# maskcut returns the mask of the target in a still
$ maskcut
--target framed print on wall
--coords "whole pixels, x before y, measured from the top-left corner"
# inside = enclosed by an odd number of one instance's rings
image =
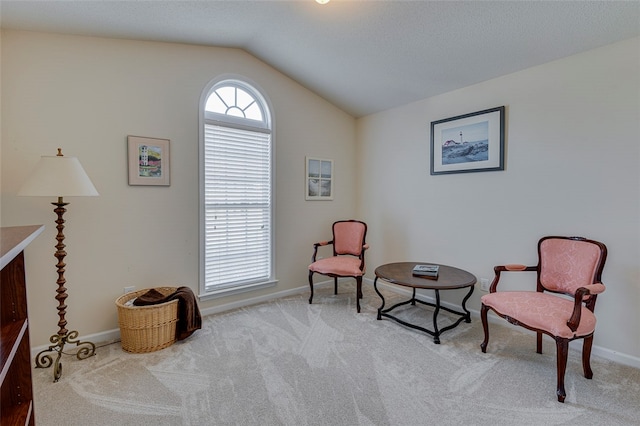
[[[333,160],[308,157],[306,157],[306,171],[305,194],[305,200],[333,200]]]
[[[431,175],[487,171],[504,170],[504,124],[505,106],[485,110],[431,122]]]
[[[133,136],[128,136],[128,171],[129,185],[149,185],[170,186],[170,141],[167,139],[163,139]]]

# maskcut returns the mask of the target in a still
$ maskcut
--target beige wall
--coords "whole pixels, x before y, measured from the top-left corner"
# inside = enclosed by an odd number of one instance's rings
[[[118,329],[114,302],[126,286],[187,285],[198,292],[198,105],[201,93],[209,81],[222,74],[236,74],[253,80],[264,92],[274,109],[276,154],[276,271],[279,283],[276,287],[201,303],[204,311],[240,300],[307,288],[307,270],[313,242],[330,237],[330,225],[335,219],[351,217],[355,209],[355,119],[242,50],[12,31],[3,31],[1,43],[2,136],[1,145],[1,226],[45,224],[46,230],[26,251],[32,346],[43,346],[57,329],[55,252],[55,216],[49,199],[15,196],[20,186],[41,155],[55,155],[57,146],[67,155],[78,157],[98,190],[101,197],[71,198],[65,220],[69,329],[79,330],[82,336]],[[127,134],[171,139],[171,187],[127,186]],[[304,200],[304,155],[334,159],[336,181],[340,184],[331,203]]]
[[[534,265],[537,260],[536,242],[543,235],[579,235],[599,240],[608,245],[609,255],[602,278],[608,289],[598,300],[596,311],[598,322],[593,351],[640,367],[640,185],[639,150],[640,96],[640,39],[635,38],[364,118],[358,121],[359,205],[361,216],[371,226],[369,265],[402,260],[425,260],[459,266],[481,277],[493,278],[493,265],[507,263],[524,263]],[[430,121],[506,105],[506,171],[431,176],[429,172]],[[533,282],[535,276],[514,278],[513,286],[520,287]],[[478,287],[469,304],[472,309],[480,310]]]
[[[222,74],[244,75],[258,84],[272,102],[276,126],[276,248],[278,287],[201,303],[207,313],[252,298],[271,297],[305,288],[311,242],[326,238],[332,220],[357,215],[369,223],[368,280],[378,264],[399,260],[428,260],[460,266],[480,277],[492,277],[492,266],[505,262],[536,263],[535,244],[540,235],[581,235],[604,241],[610,249],[603,279],[609,290],[599,299],[595,353],[640,366],[640,315],[635,308],[640,305],[640,150],[638,140],[640,117],[640,39],[636,38],[354,121],[355,120],[277,71],[241,50],[172,44],[55,35],[4,30],[1,39],[1,226],[43,223],[48,229],[26,250],[32,346],[44,345],[56,328],[55,300],[54,215],[48,199],[14,196],[40,155],[53,155],[58,146],[80,159],[102,196],[69,199],[66,234],[69,325],[85,336],[117,329],[115,302],[124,286],[187,285],[198,291],[198,102],[203,89],[211,79]],[[507,106],[507,156],[506,171],[438,176],[429,176],[429,134],[431,121],[501,105]],[[127,185],[126,136],[130,134],[172,139],[172,187],[131,187]],[[304,202],[304,155],[334,158],[337,187],[333,202]],[[480,291],[470,300],[470,308],[478,310]],[[513,285],[523,288],[528,282],[523,278],[513,278]]]

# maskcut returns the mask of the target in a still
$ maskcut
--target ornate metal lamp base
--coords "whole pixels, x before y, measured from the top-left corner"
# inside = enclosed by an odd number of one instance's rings
[[[65,344],[74,344],[79,347],[75,354],[78,359],[82,360],[95,355],[95,345],[91,342],[83,342],[76,340],[78,336],[78,331],[70,331],[63,335],[55,334],[50,337],[50,341],[53,345],[42,351],[36,357],[36,368],[47,368],[54,364],[54,382],[57,382],[61,376],[62,370],[62,364],[60,360],[62,354],[69,355],[74,355],[70,353],[63,352]],[[54,363],[52,356],[47,352],[58,352]]]

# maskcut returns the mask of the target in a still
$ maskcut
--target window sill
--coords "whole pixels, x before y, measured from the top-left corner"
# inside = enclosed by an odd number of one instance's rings
[[[213,291],[201,294],[198,297],[200,301],[210,300],[224,297],[256,290],[276,286],[278,282],[277,280],[271,280],[269,281],[256,283],[232,287]]]

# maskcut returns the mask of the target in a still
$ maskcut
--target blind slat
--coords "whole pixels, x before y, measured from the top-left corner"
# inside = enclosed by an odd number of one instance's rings
[[[270,279],[271,273],[271,134],[209,124],[205,124],[204,156],[205,254],[205,291]]]

